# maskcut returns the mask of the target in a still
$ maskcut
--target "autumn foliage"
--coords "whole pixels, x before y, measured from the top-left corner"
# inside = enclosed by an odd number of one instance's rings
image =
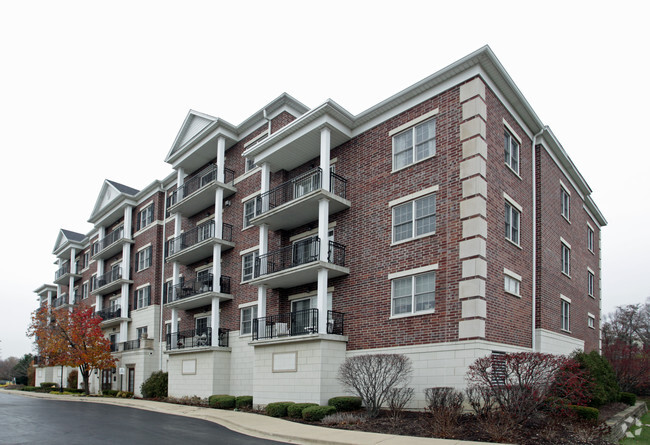
[[[92,308],[74,307],[72,311],[62,309],[49,312],[47,307],[43,307],[33,313],[31,323],[28,329],[28,336],[33,337],[39,350],[39,354],[47,360],[49,366],[66,366],[78,368],[83,378],[85,393],[89,394],[89,377],[93,369],[106,369],[115,366],[115,361],[110,352],[110,341],[105,338],[100,326],[101,318],[97,317]]]

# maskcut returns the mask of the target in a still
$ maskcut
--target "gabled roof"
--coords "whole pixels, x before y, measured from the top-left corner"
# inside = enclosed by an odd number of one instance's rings
[[[58,256],[67,250],[72,247],[80,248],[83,241],[86,237],[85,235],[75,232],[63,229],[60,229],[53,250],[53,254]]]
[[[82,242],[85,237],[83,234],[64,229],[61,229],[61,232],[68,240],[73,241]]]
[[[121,192],[130,195],[134,196],[135,195],[140,191],[138,190],[130,187],[110,180],[105,180],[112,185]]]
[[[190,109],[179,131],[165,160],[167,162],[170,158],[170,157],[178,152],[189,142],[197,138],[198,135],[202,134],[214,124],[218,122],[218,118]]]
[[[105,179],[88,222],[94,224],[101,220],[105,216],[111,212],[115,211],[119,203],[132,198],[138,193],[139,190]]]

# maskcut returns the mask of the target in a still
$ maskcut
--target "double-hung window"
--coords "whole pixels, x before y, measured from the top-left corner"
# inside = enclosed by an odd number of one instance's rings
[[[252,306],[248,306],[241,309],[241,320],[240,335],[248,335],[252,333],[252,324],[254,319],[257,318],[257,305]]]
[[[595,329],[595,317],[593,314],[589,313],[588,314],[588,327],[594,329]]]
[[[505,237],[509,240],[518,245],[520,240],[520,212],[512,205],[508,201],[505,204]]]
[[[136,296],[135,300],[136,305],[136,309],[138,309],[149,306],[151,303],[151,285],[144,287],[136,290]]]
[[[570,331],[570,300],[562,297],[561,302],[561,329],[564,331]]]
[[[436,204],[435,193],[415,200],[393,207],[393,219],[392,223],[393,229],[393,242],[397,242],[417,237],[435,232],[436,224]]]
[[[82,299],[84,299],[88,298],[89,294],[89,284],[90,283],[87,282],[83,283],[81,289],[81,293]]]
[[[570,195],[568,191],[563,187],[561,187],[561,213],[564,218],[568,221],[570,220]]]
[[[82,268],[85,269],[89,267],[89,259],[90,255],[89,252],[85,252],[82,256]]]
[[[147,335],[148,327],[146,326],[144,327],[142,327],[136,328],[136,333],[138,341],[139,340],[144,336],[142,335]]]
[[[570,276],[570,260],[571,248],[563,242],[561,244],[561,270],[565,275]]]
[[[425,311],[433,311],[435,307],[435,272],[432,271],[427,273],[400,278],[392,279],[392,316],[398,315],[413,314]]]
[[[154,205],[153,203],[137,213],[136,230],[144,228],[153,222],[154,216]]]
[[[520,296],[520,288],[521,282],[515,278],[511,276],[507,275],[504,275],[504,283],[505,291],[513,295]]]
[[[519,164],[520,144],[512,134],[508,130],[504,130],[504,148],[505,164],[509,166],[515,173],[519,174]]]
[[[242,256],[242,281],[246,281],[251,280],[254,276],[255,259],[259,257],[258,251],[254,251],[246,254]]]
[[[587,286],[588,294],[590,297],[594,297],[594,291],[595,277],[594,273],[590,270],[588,270],[587,277]]]
[[[258,203],[259,200],[256,198],[254,198],[249,200],[244,203],[244,223],[243,227],[245,228],[251,225],[250,221],[256,216],[260,215],[261,211],[260,205]]]
[[[136,271],[139,271],[147,268],[151,266],[152,260],[151,256],[152,254],[152,246],[150,246],[136,253],[135,263]]]
[[[432,156],[436,154],[436,119],[432,119],[412,127],[405,131],[393,136],[393,170],[397,170]]]
[[[588,227],[587,242],[587,246],[589,251],[593,253],[594,251],[594,230],[590,227]]]
[[[195,319],[195,326],[196,330],[195,332],[197,336],[206,335],[207,335],[210,327],[210,317],[201,317]]]

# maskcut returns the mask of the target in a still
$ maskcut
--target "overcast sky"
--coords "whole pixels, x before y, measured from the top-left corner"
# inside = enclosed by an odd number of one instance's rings
[[[190,108],[238,124],[284,91],[313,109],[330,97],[355,115],[488,43],[543,122],[551,127],[593,190],[593,197],[610,224],[602,232],[603,312],[609,312],[619,305],[644,301],[650,294],[649,265],[650,237],[645,234],[650,217],[648,192],[649,138],[644,133],[649,126],[648,28],[649,2],[606,2],[390,1],[265,2],[133,1],[0,1],[0,120],[2,215],[3,250],[0,259],[0,357],[30,353],[32,345],[25,335],[31,311],[38,305],[33,289],[52,281],[56,267],[51,253],[60,227],[84,233],[92,228],[87,221],[105,177],[139,189],[172,171],[163,161]]]

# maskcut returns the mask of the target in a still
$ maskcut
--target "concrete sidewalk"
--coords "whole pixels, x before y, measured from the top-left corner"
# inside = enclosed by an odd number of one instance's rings
[[[56,400],[110,404],[205,420],[219,424],[237,432],[256,437],[306,445],[445,445],[486,445],[482,442],[477,442],[414,437],[352,431],[308,425],[257,414],[188,406],[137,399],[125,399],[94,397],[86,397],[26,392],[12,390],[11,394]]]

